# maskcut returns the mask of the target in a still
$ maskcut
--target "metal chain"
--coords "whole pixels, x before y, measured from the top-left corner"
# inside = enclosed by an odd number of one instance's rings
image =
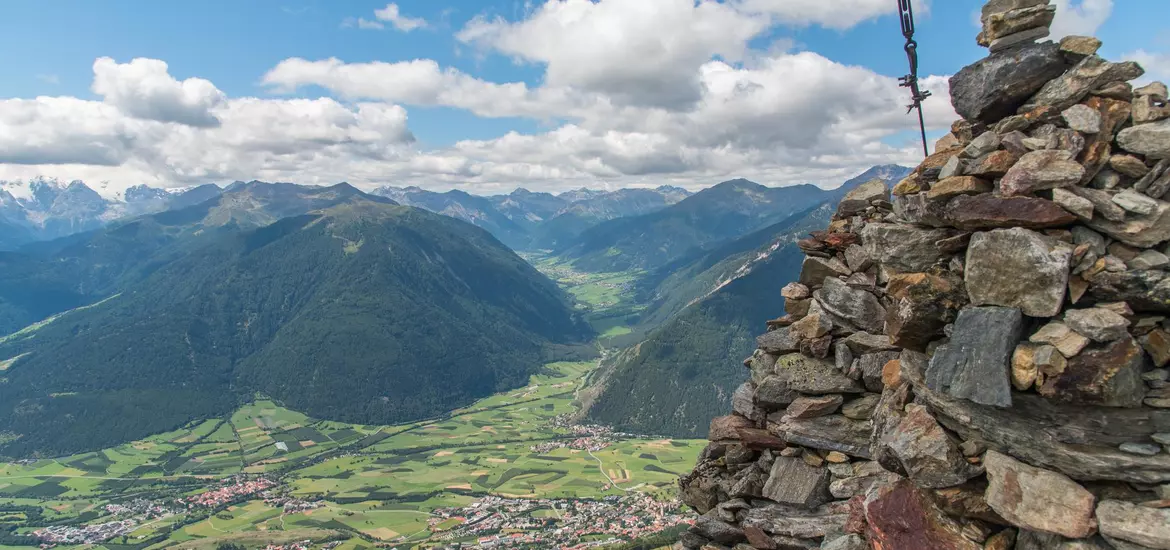
[[[924,155],[929,156],[922,105],[923,100],[931,96],[931,92],[920,89],[918,78],[918,66],[917,43],[914,39],[915,26],[913,14],[912,0],[897,0],[899,9],[902,32],[906,40],[905,49],[910,65],[910,73],[900,78],[900,86],[910,88],[913,103],[908,106],[907,114],[917,108],[919,120]]]

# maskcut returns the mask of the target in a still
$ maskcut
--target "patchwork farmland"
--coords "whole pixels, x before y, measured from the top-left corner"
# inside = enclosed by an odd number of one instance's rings
[[[98,452],[0,465],[0,526],[15,526],[14,535],[27,535],[47,525],[102,525],[133,518],[133,527],[113,526],[119,535],[96,547],[117,550],[128,548],[213,547],[224,541],[242,544],[301,536],[318,544],[344,539],[339,548],[363,548],[387,541],[419,548],[459,539],[457,534],[473,532],[453,510],[476,511],[489,498],[522,510],[516,525],[541,525],[533,530],[513,529],[530,537],[565,519],[563,510],[578,509],[574,501],[599,503],[591,513],[624,516],[638,512],[623,510],[618,498],[672,502],[675,478],[692,465],[704,442],[628,437],[598,428],[574,426],[565,419],[578,408],[575,397],[594,363],[555,363],[526,387],[489,397],[443,418],[399,426],[365,426],[315,420],[260,397],[229,417],[198,422],[180,429]],[[224,504],[210,509],[190,505],[192,497],[212,491],[226,494]],[[274,487],[251,495],[231,489],[247,479],[269,479]],[[581,541],[626,540],[631,537],[605,532],[581,535]],[[622,529],[621,533],[653,533],[655,522],[650,520]],[[26,508],[40,514],[35,522],[23,514]],[[141,513],[143,501],[155,506],[154,512]]]

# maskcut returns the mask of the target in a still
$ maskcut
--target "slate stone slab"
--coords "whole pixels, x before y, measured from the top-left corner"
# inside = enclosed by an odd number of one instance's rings
[[[1070,245],[1027,229],[1011,228],[978,233],[972,236],[966,259],[965,282],[972,305],[990,305],[1019,308],[1024,314],[1035,317],[1050,317],[1059,314],[1064,301],[1069,277],[1069,263],[1074,249]]]
[[[1020,309],[999,307],[976,307],[960,311],[949,343],[939,348],[930,362],[926,375],[926,382],[930,389],[982,404],[1003,407],[1011,407],[1010,361],[1011,355],[1022,336],[1023,320]]]
[[[1006,51],[998,52],[962,69],[950,79],[951,101],[957,113],[965,119],[979,121],[990,124],[1015,113],[1018,108],[1051,80],[1063,74],[1068,66],[1056,43],[1049,42],[1037,44],[1028,44]]]
[[[884,325],[886,310],[872,293],[864,290],[851,288],[845,283],[837,279],[826,278],[822,288],[814,292],[814,297],[823,308],[834,316],[845,319],[855,326],[870,332],[881,332]]]
[[[814,508],[833,499],[828,490],[832,475],[827,468],[810,466],[799,458],[779,457],[773,464],[768,481],[763,490],[763,496],[776,502],[810,508]]]

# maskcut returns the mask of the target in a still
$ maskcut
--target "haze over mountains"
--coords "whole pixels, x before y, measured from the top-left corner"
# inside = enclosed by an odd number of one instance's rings
[[[593,330],[581,320],[582,307],[512,250],[541,251],[586,272],[629,272],[633,312],[625,321],[629,335],[607,341],[613,352],[586,399],[590,418],[633,432],[686,436],[702,435],[711,410],[727,401],[740,357],[783,299],[764,290],[797,270],[794,242],[829,216],[827,207],[853,186],[873,178],[894,181],[907,171],[898,166],[878,166],[831,192],[811,186],[771,188],[744,180],[727,181],[694,194],[668,186],[607,192],[583,190],[557,195],[524,191],[490,197],[387,187],[368,194],[344,183],[326,187],[252,181],[169,193],[145,188],[108,200],[81,183],[31,182],[6,195],[3,223],[23,230],[0,255],[0,440],[0,456],[52,455],[99,448],[226,412],[259,393],[314,417],[362,423],[395,423],[437,415],[484,396],[521,385],[548,360],[596,356]]]
[[[221,192],[219,187],[211,184],[190,188],[167,190],[140,185],[132,187],[112,198],[106,198],[81,181],[64,182],[49,178],[35,178],[28,181],[0,181],[0,250],[13,248],[29,242],[52,239],[98,228],[117,219],[192,205],[208,199]]]

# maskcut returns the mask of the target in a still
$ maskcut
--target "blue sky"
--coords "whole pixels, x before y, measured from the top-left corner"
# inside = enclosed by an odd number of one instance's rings
[[[875,162],[913,162],[912,118],[893,112],[899,90],[890,91],[890,81],[907,70],[892,0],[736,0],[696,9],[691,0],[553,0],[549,3],[402,0],[393,5],[404,24],[396,26],[385,1],[278,0],[177,2],[9,0],[0,10],[0,117],[28,122],[30,112],[42,117],[33,136],[46,147],[0,158],[0,178],[48,176],[107,180],[119,187],[139,183],[178,185],[259,177],[323,184],[344,179],[367,185],[408,184],[489,192],[519,185],[557,189],[587,184],[704,186],[740,174],[778,186],[809,181],[828,185]],[[1056,32],[1094,33],[1105,41],[1101,54],[1111,59],[1136,58],[1163,79],[1170,70],[1170,21],[1155,16],[1161,0],[1059,0]],[[918,13],[923,75],[949,75],[987,52],[974,44],[979,1],[935,0]],[[731,78],[756,87],[758,113],[741,112],[708,90]],[[930,114],[934,137],[952,120],[942,78]],[[304,119],[305,136],[272,130],[271,118]],[[205,108],[215,128],[166,114]],[[111,57],[103,93],[95,83],[95,59]],[[63,120],[84,120],[84,132],[45,127]],[[129,65],[136,57],[166,63],[162,65]],[[249,106],[243,98],[267,100]],[[22,133],[10,122],[10,136]]]

